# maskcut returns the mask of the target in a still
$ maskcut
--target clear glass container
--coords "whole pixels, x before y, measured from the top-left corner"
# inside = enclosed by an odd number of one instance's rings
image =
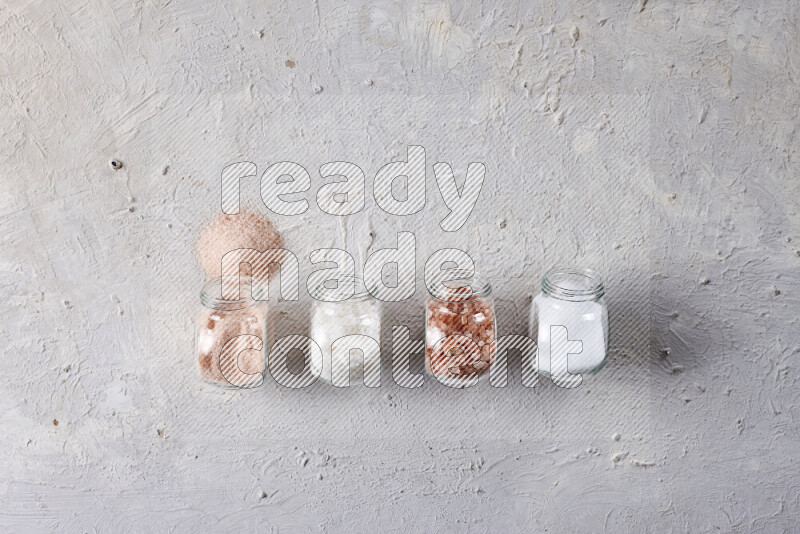
[[[341,298],[335,294],[337,290],[332,290],[319,285],[312,294],[314,298],[311,321],[311,337],[320,347],[323,357],[321,362],[312,358],[310,362],[311,370],[326,382],[342,387],[348,386],[351,381],[364,381],[367,386],[376,387],[379,383],[380,366],[381,318],[381,303],[366,290],[363,280],[359,277],[352,277],[352,283],[356,289],[348,299],[346,295],[340,297],[347,299],[334,301],[320,300],[323,293],[329,298]],[[340,341],[336,341],[349,336],[356,336]]]
[[[496,317],[491,285],[485,277],[477,273],[471,275],[469,271],[448,270],[446,284],[434,283],[428,286],[430,297],[426,300],[425,361],[425,370],[443,383],[456,387],[465,387],[488,375],[495,358],[496,349],[493,343],[497,332]],[[455,336],[445,340],[449,336]]]
[[[601,276],[593,270],[567,267],[554,267],[547,272],[541,280],[542,291],[532,301],[529,336],[537,342],[539,372],[547,376],[553,375],[556,369],[563,373],[564,368],[571,374],[592,374],[600,370],[606,362],[608,343],[608,317],[606,304],[604,299],[605,289]]]
[[[221,279],[217,278],[205,284],[200,295],[201,306],[196,329],[196,351],[199,375],[205,381],[221,387],[236,388],[252,387],[261,383],[266,369],[267,325],[267,300],[256,300],[251,297],[251,282],[249,277],[241,277],[241,294],[246,296],[237,300],[225,300],[221,298]],[[261,340],[260,344],[252,338],[243,338],[236,351],[225,356],[221,362],[222,349],[231,339],[243,335],[257,336]],[[261,345],[261,350],[243,350]]]

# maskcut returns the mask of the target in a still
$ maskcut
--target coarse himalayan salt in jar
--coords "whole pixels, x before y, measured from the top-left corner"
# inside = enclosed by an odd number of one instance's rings
[[[594,270],[565,267],[556,267],[549,270],[542,279],[542,292],[533,299],[529,335],[538,343],[538,367],[540,373],[550,376],[560,375],[564,380],[570,380],[570,375],[598,372],[606,362],[608,342],[608,315],[604,298],[605,287],[601,276]]]
[[[364,287],[361,278],[352,276],[350,287],[354,288],[352,296],[336,295],[339,289],[331,291],[320,285],[313,291],[314,302],[311,323],[311,336],[321,349],[323,357],[321,362],[312,358],[310,362],[311,370],[323,380],[336,386],[343,387],[348,386],[351,381],[363,381],[368,387],[378,387],[380,378],[381,304]],[[345,300],[327,301],[319,300],[324,292],[328,298],[345,298]]]
[[[221,298],[221,279],[217,278],[205,284],[200,295],[201,309],[197,325],[196,338],[196,350],[199,374],[203,380],[218,386],[232,388],[247,388],[261,384],[265,370],[265,352],[263,348],[267,343],[267,311],[266,300],[254,300],[250,295],[251,280],[242,276],[241,294],[246,296],[236,300],[225,300]],[[239,336],[248,336],[239,338],[227,346],[228,342]],[[257,336],[261,342],[252,337]]]
[[[426,303],[426,351],[425,366],[428,373],[434,375],[440,382],[453,387],[465,387],[473,384],[477,379],[488,375],[495,358],[496,349],[493,343],[497,333],[494,303],[491,297],[491,286],[487,279],[476,273],[471,276],[469,271],[449,270],[447,284],[431,284],[428,289],[431,294]]]

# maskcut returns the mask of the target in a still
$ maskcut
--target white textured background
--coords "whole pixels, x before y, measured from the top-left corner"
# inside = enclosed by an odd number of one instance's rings
[[[11,531],[117,532],[234,530],[288,532],[797,532],[800,509],[798,420],[800,339],[800,232],[797,117],[800,100],[800,8],[793,2],[454,1],[299,2],[142,0],[6,1],[0,7],[0,241],[0,341],[0,530]],[[276,161],[295,160],[312,172],[311,210],[303,216],[274,218],[307,275],[309,250],[334,244],[363,252],[375,232],[373,248],[393,245],[400,229],[417,233],[420,270],[430,252],[448,245],[465,249],[494,283],[503,333],[525,333],[529,301],[543,269],[557,261],[593,266],[607,277],[612,331],[610,364],[579,391],[521,387],[517,370],[508,388],[452,391],[429,381],[419,390],[399,389],[385,372],[381,389],[338,390],[319,384],[296,392],[269,381],[255,392],[224,392],[199,383],[193,366],[193,324],[201,278],[193,247],[202,225],[219,210],[219,176],[224,164],[242,160],[255,161],[261,172]],[[370,180],[384,163],[403,158],[408,144],[423,144],[428,156],[428,205],[417,215],[399,219],[378,211],[369,196],[366,213],[342,222],[320,212],[313,201],[320,164],[340,159],[358,164]],[[437,225],[446,212],[429,167],[436,161],[449,161],[460,177],[471,160],[486,163],[488,179],[466,228],[447,235]],[[411,303],[385,308],[386,324],[411,324],[420,335],[422,285]],[[306,298],[287,311],[277,335],[303,331]],[[253,179],[243,195],[265,214]],[[111,170],[110,159],[121,158],[124,169]]]

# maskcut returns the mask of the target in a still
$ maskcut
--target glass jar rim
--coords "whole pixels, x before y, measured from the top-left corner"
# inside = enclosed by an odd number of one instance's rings
[[[601,275],[596,271],[586,268],[557,266],[548,270],[542,278],[541,285],[543,293],[556,299],[572,301],[583,301],[600,299],[605,293],[605,287]]]
[[[252,306],[256,304],[257,300],[253,298],[252,278],[248,276],[242,276],[239,278],[240,284],[240,298],[231,300],[222,298],[222,277],[217,277],[204,283],[200,295],[200,301],[203,306],[210,309],[221,311],[232,311],[244,309]]]
[[[366,301],[374,298],[367,288],[363,277],[356,275],[339,277],[344,280],[352,280],[355,287],[354,293],[346,298],[328,300],[319,298],[324,291],[335,297],[345,295],[341,284],[336,288],[329,288],[324,285],[329,279],[317,284],[311,295],[314,300],[318,302],[332,302],[355,301]],[[342,290],[342,293],[337,293]]]
[[[486,297],[490,295],[492,291],[492,287],[488,279],[481,274],[473,270],[465,269],[446,269],[439,272],[427,285],[428,291],[431,296],[436,299],[443,302],[462,302]],[[456,287],[450,287],[444,283],[465,282],[464,284]],[[464,289],[465,285],[471,288],[471,293],[467,294]]]

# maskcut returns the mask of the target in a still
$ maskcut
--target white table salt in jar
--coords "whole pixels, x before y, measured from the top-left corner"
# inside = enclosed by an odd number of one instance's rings
[[[606,362],[608,342],[608,323],[607,310],[604,298],[605,289],[601,276],[594,270],[564,267],[556,267],[549,270],[542,279],[542,292],[533,299],[529,335],[538,343],[538,371],[546,376],[565,375],[565,370],[572,375],[597,372]]]
[[[315,298],[312,312],[311,325],[311,337],[320,347],[323,355],[321,366],[319,360],[311,359],[310,364],[312,372],[319,375],[321,379],[338,387],[346,387],[352,382],[364,381],[367,386],[375,387],[379,385],[380,362],[381,310],[380,302],[367,291],[361,278],[354,276],[347,286],[353,289],[352,296],[322,287],[317,287],[311,296]],[[337,301],[321,300],[322,296]],[[345,292],[346,287],[337,288]]]

